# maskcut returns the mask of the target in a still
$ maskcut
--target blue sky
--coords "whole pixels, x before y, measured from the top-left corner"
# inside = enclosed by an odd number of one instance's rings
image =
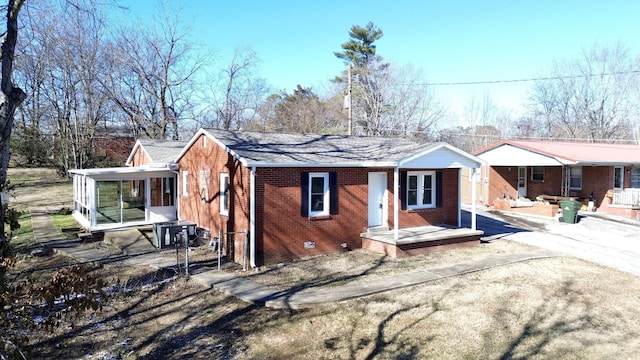
[[[383,1],[368,0],[334,1],[277,1],[242,1],[170,0],[171,4],[184,5],[183,21],[192,24],[195,39],[205,46],[216,51],[220,58],[217,65],[221,67],[228,62],[235,47],[247,45],[255,50],[262,61],[261,74],[274,88],[292,91],[298,83],[321,91],[330,79],[344,69],[342,62],[333,55],[348,38],[348,31],[353,24],[364,25],[370,20],[384,31],[384,35],[377,43],[378,54],[394,64],[403,65],[410,64],[423,70],[430,83],[525,79],[545,75],[555,60],[578,58],[582,50],[597,45],[608,45],[619,41],[626,45],[632,55],[640,55],[640,0],[619,1],[433,1],[405,0]],[[435,91],[441,100],[459,112],[472,96],[479,100],[486,93],[499,106],[520,111],[532,83],[510,83],[491,85],[436,86]],[[134,0],[130,6],[131,15],[145,19],[157,6],[156,0]]]

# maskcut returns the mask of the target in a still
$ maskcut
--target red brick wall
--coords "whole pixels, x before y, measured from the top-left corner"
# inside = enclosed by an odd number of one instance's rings
[[[144,165],[150,163],[149,159],[144,151],[143,151],[141,146],[136,148],[136,150],[131,158],[131,160],[130,164],[132,167],[136,167]]]
[[[209,230],[212,237],[217,237],[220,230],[225,233],[249,231],[249,223],[250,171],[212,141],[201,136],[193,144],[179,162],[178,188],[179,216],[181,220],[187,220],[195,222],[198,226]],[[243,262],[243,234],[237,234],[223,239],[223,246],[224,254],[233,253],[234,262]],[[228,216],[220,214],[220,172],[230,173],[230,207]],[[205,185],[200,183],[200,170],[209,170],[208,196],[202,196],[199,189]],[[183,196],[182,174],[184,170],[188,171],[188,196]]]
[[[132,137],[126,137],[95,137],[93,140],[93,147],[95,156],[109,159],[122,160],[122,162],[126,161],[135,143],[135,139]]]
[[[571,190],[572,194],[587,200],[593,190],[595,201],[595,206],[599,207],[610,202],[606,197],[607,191],[613,189],[613,166],[584,166],[582,169],[582,174],[583,182],[581,190]],[[630,185],[630,177],[625,168],[625,185],[629,180],[629,187]]]
[[[344,251],[340,244],[345,243],[349,249],[359,248],[363,245],[359,234],[367,230],[368,220],[368,172],[373,171],[385,171],[380,169],[344,168],[259,168],[257,172],[256,187],[256,222],[257,228],[256,243],[259,264],[282,262],[313,255],[328,254]],[[337,172],[338,198],[338,213],[327,217],[317,219],[301,216],[301,172],[330,172]],[[443,170],[443,207],[423,210],[400,210],[399,227],[408,227],[433,224],[448,224],[456,226],[458,222],[458,181],[459,177],[457,169]],[[387,171],[388,209],[388,227],[393,228],[393,170]],[[315,248],[305,248],[304,243],[311,241],[315,242]]]
[[[489,204],[493,205],[494,200],[499,199],[504,199],[508,193],[510,198],[515,198],[517,195],[517,190],[515,189],[518,173],[517,167],[490,167],[489,174]]]
[[[606,193],[613,187],[613,167],[609,166],[584,166],[582,169],[582,189],[569,189],[569,195],[585,199],[587,199],[593,190],[597,206],[606,200]],[[545,194],[550,195],[562,195],[562,166],[554,166],[552,167],[545,167],[544,174],[544,181],[535,181],[531,180],[531,167],[527,167],[527,195],[529,199],[534,200],[539,195]],[[491,167],[489,178],[489,193],[490,205],[494,200],[504,198],[504,195],[507,191],[513,199],[517,193],[515,186],[517,178],[517,167]],[[625,184],[630,185],[630,178],[625,167]]]
[[[489,204],[493,205],[493,202],[497,199],[504,199],[507,192],[512,200],[517,198],[517,190],[515,186],[517,182],[518,174],[518,167],[497,166],[490,167],[489,182]],[[562,167],[559,166],[555,167],[544,167],[544,181],[535,181],[531,179],[532,168],[527,166],[527,199],[535,200],[537,196],[542,194],[553,195],[560,195],[562,187]]]
[[[442,180],[443,202],[442,207],[428,209],[412,210],[400,210],[399,228],[402,228],[425,225],[450,224],[448,225],[458,226],[458,183],[460,178],[458,169],[445,169],[441,170],[433,169],[422,169],[429,170],[442,171]],[[389,208],[391,212],[394,207],[391,206]]]
[[[537,196],[545,194],[546,195],[561,195],[562,189],[562,166],[552,166],[548,167],[544,167],[544,181],[535,181],[531,179],[532,168],[528,166],[527,173],[527,197],[532,200],[535,200]]]
[[[263,233],[257,231],[256,240],[259,257],[265,263],[274,263],[312,255],[327,254],[344,251],[340,244],[346,243],[349,249],[361,248],[360,232],[366,231],[368,222],[367,197],[368,170],[351,168],[258,168],[257,172],[256,187],[256,223]],[[301,177],[303,172],[330,172],[337,171],[338,201],[338,213],[330,216],[316,219],[302,216]],[[315,248],[305,248],[304,243],[310,241],[315,242]]]

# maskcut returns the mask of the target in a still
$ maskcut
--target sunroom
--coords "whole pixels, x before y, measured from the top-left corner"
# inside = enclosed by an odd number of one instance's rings
[[[136,167],[120,167],[114,168],[70,170],[69,172],[73,177],[73,216],[84,228],[90,231],[96,231],[151,224],[157,222],[172,221],[177,219],[176,205],[176,173],[166,168]]]

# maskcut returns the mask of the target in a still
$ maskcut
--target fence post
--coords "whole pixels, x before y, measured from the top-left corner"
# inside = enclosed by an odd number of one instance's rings
[[[186,275],[187,279],[188,279],[190,275],[189,270],[189,239],[188,235],[186,231],[184,231],[181,233],[184,238],[185,242],[185,261]]]

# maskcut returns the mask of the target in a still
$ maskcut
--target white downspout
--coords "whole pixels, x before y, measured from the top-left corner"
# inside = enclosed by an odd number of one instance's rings
[[[399,240],[399,196],[402,196],[402,194],[399,194],[399,168],[395,166],[394,171],[394,182],[393,186],[394,192],[394,233],[393,231],[395,241]]]
[[[255,255],[256,257],[256,232],[255,230],[256,226],[255,221],[256,217],[255,190],[255,178],[256,168],[255,166],[251,168],[250,175],[250,207],[249,232],[250,240],[249,238],[250,246],[250,265],[252,269],[256,267]]]
[[[471,227],[472,231],[477,229],[476,220],[476,195],[477,197],[476,191],[477,183],[476,179],[478,175],[476,171],[476,167],[471,169],[472,173],[472,178],[471,176],[472,184],[472,194],[471,215]]]

